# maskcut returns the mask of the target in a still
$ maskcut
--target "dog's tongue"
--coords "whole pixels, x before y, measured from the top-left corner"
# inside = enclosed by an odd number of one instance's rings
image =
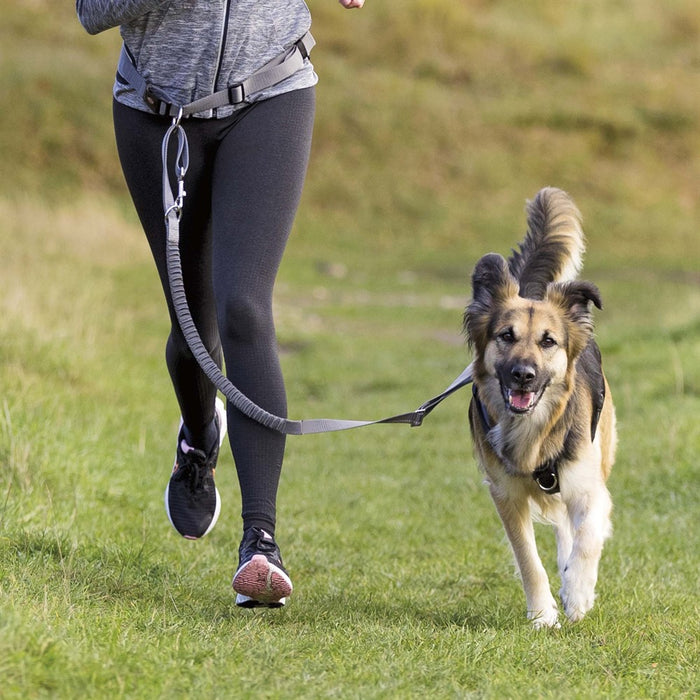
[[[529,408],[534,397],[534,392],[527,392],[515,390],[510,390],[509,397],[510,405],[517,410],[524,410]]]

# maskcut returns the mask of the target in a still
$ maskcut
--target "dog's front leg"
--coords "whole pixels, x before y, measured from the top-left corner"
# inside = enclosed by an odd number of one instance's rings
[[[558,626],[558,612],[556,602],[552,596],[547,575],[537,551],[529,504],[526,497],[515,499],[502,495],[492,485],[491,494],[512,548],[520,573],[526,598],[528,619],[532,620],[534,628]]]
[[[553,524],[555,532],[557,551],[557,561],[560,577],[563,577],[565,570],[570,558],[573,546],[573,535],[572,526],[565,506],[561,503],[561,508],[556,513],[556,518],[553,518]]]
[[[610,516],[612,505],[609,493],[602,482],[586,492],[580,492],[574,495],[567,504],[574,534],[571,554],[561,574],[562,584],[560,595],[567,616],[571,622],[579,621],[593,607],[599,564],[604,542],[611,532]]]

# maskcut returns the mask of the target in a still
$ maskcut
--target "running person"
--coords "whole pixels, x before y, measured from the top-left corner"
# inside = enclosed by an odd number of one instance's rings
[[[166,345],[166,362],[182,417],[177,439],[175,463],[166,489],[165,504],[170,523],[185,538],[198,539],[213,529],[219,514],[221,500],[213,479],[219,450],[227,430],[236,467],[242,498],[243,535],[233,585],[238,606],[282,606],[293,588],[275,540],[277,493],[285,447],[285,436],[255,423],[230,405],[227,411],[193,356],[181,332],[170,295],[166,263],[166,232],[162,203],[161,142],[172,121],[167,104],[186,105],[241,82],[293,46],[308,32],[312,20],[304,0],[76,0],[77,16],[91,35],[119,25],[128,59],[150,87],[146,99],[118,72],[113,91],[113,117],[118,152],[125,179],[148,241],[166,297],[172,326]],[[180,223],[180,247],[184,283],[191,312],[204,345],[220,367],[224,361],[228,379],[246,396],[273,415],[287,416],[286,395],[278,357],[272,310],[273,287],[300,198],[309,157],[314,116],[316,75],[306,53],[302,65],[293,75],[246,97],[243,104],[228,104],[196,113],[182,122],[189,144],[189,166],[185,182],[187,197]],[[365,0],[339,0],[345,8],[361,8]]]

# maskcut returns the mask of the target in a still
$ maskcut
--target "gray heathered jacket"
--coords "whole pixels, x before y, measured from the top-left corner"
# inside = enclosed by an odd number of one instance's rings
[[[125,44],[142,76],[158,91],[169,97],[175,104],[186,104],[240,82],[301,38],[310,29],[311,17],[304,0],[76,0],[76,10],[81,23],[91,35],[118,26]],[[247,98],[251,102],[313,85],[318,81],[312,65],[307,59],[302,69],[281,83]],[[145,111],[150,110],[139,97],[117,80],[114,85],[114,97],[122,103]],[[216,117],[225,117],[232,113],[234,107],[222,107],[217,110]],[[196,116],[213,116],[208,113]]]

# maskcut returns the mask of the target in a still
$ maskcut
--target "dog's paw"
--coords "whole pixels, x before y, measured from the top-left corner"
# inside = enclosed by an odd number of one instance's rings
[[[592,609],[595,599],[595,577],[586,577],[576,578],[566,574],[570,572],[565,572],[563,579],[560,595],[566,617],[572,622],[578,622],[584,617],[586,613]]]
[[[551,605],[542,610],[532,611],[528,611],[527,617],[532,623],[533,628],[537,630],[545,628],[560,628],[560,624],[558,620],[558,612],[556,604]]]
[[[594,595],[587,596],[580,599],[567,597],[562,593],[562,600],[564,608],[564,611],[569,621],[573,623],[580,621],[593,606],[594,600]]]

